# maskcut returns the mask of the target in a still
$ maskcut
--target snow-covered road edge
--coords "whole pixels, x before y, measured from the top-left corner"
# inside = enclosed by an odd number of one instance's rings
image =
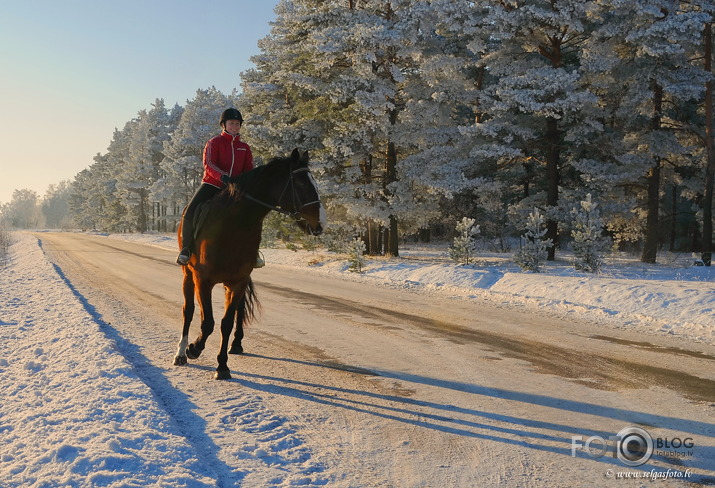
[[[16,487],[79,486],[162,486],[215,487],[217,477],[180,432],[179,428],[103,329],[106,325],[88,307],[47,259],[35,238],[26,234],[18,234],[7,262],[0,272],[0,375],[9,380],[0,382],[0,442],[4,446],[0,458],[0,480]]]

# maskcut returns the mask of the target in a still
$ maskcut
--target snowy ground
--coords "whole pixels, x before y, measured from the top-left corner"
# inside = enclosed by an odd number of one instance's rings
[[[116,340],[50,262],[32,235],[18,233],[0,272],[0,424],[0,486],[17,487],[103,486],[110,487],[168,486],[207,487],[216,486],[217,473],[212,473],[195,448],[187,443],[186,436],[157,401],[151,390],[116,346]],[[715,344],[715,273],[712,268],[694,267],[690,256],[680,256],[663,265],[643,265],[633,259],[613,258],[603,274],[594,276],[578,273],[565,261],[550,266],[541,274],[522,273],[502,255],[480,256],[473,266],[456,266],[448,261],[441,250],[404,247],[402,259],[369,260],[363,274],[350,273],[345,259],[326,253],[264,249],[267,262],[300,267],[318,273],[330,273],[342,279],[378,282],[396,287],[421,289],[437,296],[475,298],[547,310],[576,317],[581,314],[611,327],[636,328],[648,334],[668,334],[699,342]],[[174,236],[110,236],[112,238],[139,240],[169,249],[175,249]],[[291,483],[298,486],[302,479],[296,476]]]

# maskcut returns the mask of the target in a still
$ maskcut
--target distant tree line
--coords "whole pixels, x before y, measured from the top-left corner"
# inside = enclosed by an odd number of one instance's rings
[[[219,113],[228,106],[238,106],[246,120],[243,136],[260,162],[298,147],[308,150],[336,233],[347,243],[360,236],[368,253],[399,255],[399,242],[407,238],[453,237],[455,226],[467,216],[478,224],[481,238],[506,251],[534,211],[544,216],[549,260],[569,242],[574,225],[573,211],[589,194],[609,235],[620,248],[639,251],[643,262],[655,262],[659,249],[712,252],[712,216],[715,163],[713,108],[712,22],[715,9],[712,0],[285,0],[278,4],[271,33],[258,43],[262,53],[252,58],[255,68],[241,74],[242,92],[225,95],[214,88],[199,91],[184,105],[167,109],[161,98],[115,133],[109,147],[71,181],[66,210],[78,227],[112,231],[174,231],[183,207],[200,182],[203,143],[216,132]]]
[[[40,197],[36,192],[28,189],[15,190],[9,203],[0,205],[0,226],[6,229],[13,228],[19,229],[40,228],[74,228],[74,223],[68,209],[68,203],[72,190],[72,182],[64,181],[49,186],[44,197]]]

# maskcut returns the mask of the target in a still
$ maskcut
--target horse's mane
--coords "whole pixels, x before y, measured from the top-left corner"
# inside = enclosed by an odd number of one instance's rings
[[[245,192],[253,187],[262,180],[271,179],[275,178],[275,175],[284,172],[287,174],[293,161],[290,157],[274,157],[267,163],[256,167],[249,171],[232,178],[228,185],[215,197],[214,201],[224,206],[229,205],[241,200]],[[307,164],[298,162],[297,167],[304,166]]]

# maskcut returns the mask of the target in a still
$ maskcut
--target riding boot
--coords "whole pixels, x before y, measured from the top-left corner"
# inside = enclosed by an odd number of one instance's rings
[[[191,219],[184,218],[182,225],[182,249],[176,261],[178,265],[179,264],[183,266],[187,264],[190,258],[191,254],[191,250],[193,246],[193,231],[192,227]]]

